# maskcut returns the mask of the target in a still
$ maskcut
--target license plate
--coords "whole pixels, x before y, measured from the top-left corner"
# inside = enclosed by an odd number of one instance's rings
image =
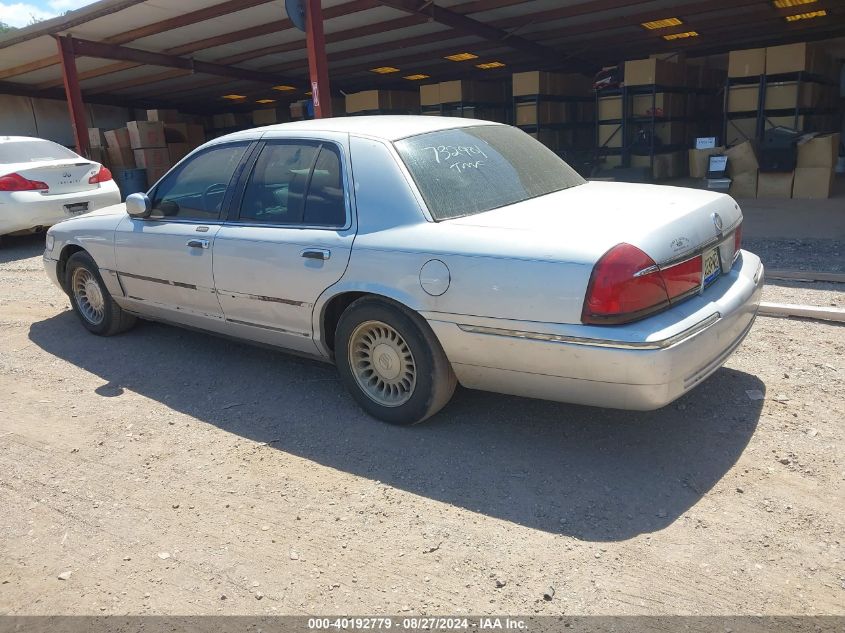
[[[64,205],[65,212],[69,215],[78,215],[84,213],[88,211],[89,203],[87,202],[80,203],[76,203]]]
[[[708,251],[703,254],[703,284],[705,287],[714,281],[721,273],[721,261],[718,247]]]

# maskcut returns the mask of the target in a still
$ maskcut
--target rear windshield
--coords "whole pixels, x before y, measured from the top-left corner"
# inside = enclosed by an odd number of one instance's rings
[[[492,126],[488,125],[438,131],[405,138],[394,144],[416,183],[434,219],[441,220],[476,214],[585,183],[584,179],[548,148],[520,130],[509,126]]]
[[[24,141],[0,142],[0,163],[15,163],[34,162],[51,160],[80,158],[76,153],[56,143],[45,140],[30,140]]]

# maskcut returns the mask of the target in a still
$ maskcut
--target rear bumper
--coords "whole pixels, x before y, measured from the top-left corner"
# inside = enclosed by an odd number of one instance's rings
[[[98,188],[84,191],[52,195],[45,195],[38,191],[10,192],[4,193],[0,199],[0,235],[27,230],[37,227],[48,227],[71,216],[65,209],[65,205],[85,202],[89,203],[88,211],[92,211],[120,203],[120,193],[113,180],[101,184]]]
[[[747,335],[754,321],[762,292],[763,266],[757,256],[744,251],[733,269],[700,295],[659,315],[625,326],[588,326],[506,321],[454,315],[447,319],[442,314],[430,313],[425,315],[449,358],[460,382],[466,387],[537,398],[621,409],[650,410],[665,406],[699,384],[721,366]]]

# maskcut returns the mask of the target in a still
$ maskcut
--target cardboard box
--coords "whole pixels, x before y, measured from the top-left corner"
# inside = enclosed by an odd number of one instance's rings
[[[804,131],[807,127],[808,118],[803,115],[799,115],[797,118],[793,115],[775,116],[767,115],[764,121],[765,131],[775,127],[783,127],[800,131]]]
[[[750,172],[740,173],[733,176],[729,191],[730,195],[735,198],[756,198],[757,194],[758,178],[758,171]],[[730,158],[727,165],[730,169]]]
[[[624,77],[625,85],[630,86],[655,84],[669,86],[678,86],[684,83],[684,72],[679,64],[656,59],[626,60],[624,68]]]
[[[91,146],[89,150],[88,158],[103,165],[109,166],[109,161],[106,148],[104,147],[97,147]]]
[[[164,124],[160,122],[136,121],[130,121],[127,125],[131,149],[162,148],[166,148],[166,140],[164,132]]]
[[[685,169],[685,157],[683,152],[667,152],[665,153],[655,153],[653,163],[650,156],[632,154],[630,162],[631,167],[638,168],[651,166],[652,170],[652,178],[655,180],[662,180],[683,176]]]
[[[165,139],[167,144],[174,143],[187,143],[188,139],[188,124],[182,123],[164,123],[164,129]]]
[[[607,169],[611,169],[622,166],[622,154],[609,154],[601,157],[602,168]]]
[[[187,142],[194,148],[204,144],[206,140],[205,130],[202,124],[187,124]]]
[[[170,155],[167,147],[161,148],[147,148],[134,150],[135,163],[138,168],[150,169],[166,169],[171,166]]]
[[[793,109],[797,107],[806,108],[814,107],[816,98],[818,94],[817,84],[805,83],[801,82],[800,91],[798,82],[776,82],[767,85],[765,93],[766,98],[765,105],[765,110],[789,109]]]
[[[734,198],[757,198],[757,171],[731,176],[731,187],[727,192]],[[732,162],[728,158],[728,168]]]
[[[147,112],[147,121],[155,121],[169,123],[176,123],[180,122],[180,116],[178,110],[172,109],[149,109]]]
[[[130,148],[131,146],[129,132],[127,128],[119,128],[114,130],[106,131],[104,134],[105,139],[108,147]]]
[[[728,157],[728,175],[732,177],[739,174],[752,172],[756,173],[759,167],[754,144],[750,141],[745,141],[733,147],[732,147],[725,152]]]
[[[582,96],[589,96],[592,90],[592,81],[584,75],[576,74],[555,73],[540,71],[528,71],[512,74],[512,96],[541,95]]]
[[[787,199],[792,197],[792,193],[794,172],[759,172],[758,177],[757,198],[770,198]]]
[[[637,117],[646,116],[651,116],[653,107],[655,110],[655,116],[678,117],[685,116],[685,102],[684,95],[677,93],[670,93],[661,92],[654,94],[634,95],[632,99],[632,115]]]
[[[345,105],[347,113],[353,113],[378,110],[405,111],[415,110],[419,108],[419,93],[402,91],[378,90],[370,90],[346,95],[346,101]],[[293,116],[293,107],[291,111]]]
[[[499,103],[505,100],[504,84],[500,82],[485,82],[465,80],[453,80],[439,83],[439,95],[440,103],[477,102]]]
[[[170,165],[174,165],[187,155],[193,148],[186,142],[184,143],[168,143],[167,147],[170,161]]]
[[[434,83],[436,84],[420,85],[420,102],[422,106],[433,105],[437,105],[441,103],[440,96],[440,83]]]
[[[619,148],[622,147],[622,129],[620,125],[616,124],[600,124],[598,142],[599,147]]]
[[[834,179],[834,172],[832,168],[818,167],[796,167],[794,174],[794,180],[793,184],[792,197],[798,199],[829,199]]]
[[[755,84],[751,85],[737,85],[729,86],[728,92],[727,109],[728,112],[737,112],[756,111],[758,108],[759,92],[760,94],[759,85]]]
[[[693,178],[705,178],[709,165],[709,157],[716,154],[721,154],[725,152],[725,147],[715,147],[704,149],[692,149],[688,150],[689,176]]]
[[[563,123],[567,121],[566,104],[558,102],[550,102],[533,103],[519,103],[516,107],[516,125],[525,125],[559,123]],[[474,118],[483,118],[476,114]]]
[[[797,157],[797,166],[801,168],[820,168],[833,169],[837,162],[840,140],[840,133],[809,136],[800,139],[797,146],[798,150]]]
[[[264,109],[254,110],[252,113],[252,119],[253,125],[258,126],[272,125],[278,122],[277,112],[275,108],[268,108]]]
[[[110,167],[129,169],[136,167],[135,161],[134,152],[130,147],[123,147],[109,146],[106,150]]]
[[[143,168],[146,170],[148,187],[152,187],[159,180],[169,171],[169,168],[159,168],[155,167],[151,168]]]
[[[103,148],[107,146],[104,134],[104,131],[100,128],[88,128],[88,132],[89,146],[92,148]]]
[[[620,96],[611,96],[607,97],[600,97],[598,100],[598,120],[606,120],[619,119],[623,118],[622,97]]]
[[[766,48],[757,48],[753,49],[737,50],[729,52],[728,77],[749,77],[762,75],[766,73]]]
[[[826,56],[820,46],[804,42],[771,47],[766,48],[766,74],[771,75],[803,71],[814,73],[824,73],[827,69]]]
[[[729,146],[735,145],[756,138],[756,134],[757,117],[729,119],[727,124],[725,144]]]
[[[676,63],[685,64],[686,60],[686,53],[679,51],[673,51],[675,52],[654,53],[648,56],[651,59],[658,59],[658,60]]]
[[[682,144],[686,142],[685,135],[685,127],[683,122],[663,122],[654,124],[654,136],[658,139],[665,145]],[[649,127],[648,123],[645,128]]]

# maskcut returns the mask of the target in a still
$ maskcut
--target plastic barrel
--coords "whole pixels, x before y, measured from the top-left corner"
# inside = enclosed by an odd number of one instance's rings
[[[128,195],[139,192],[146,192],[147,188],[147,169],[133,168],[131,169],[118,169],[113,175],[121,193],[121,198],[124,202]]]

